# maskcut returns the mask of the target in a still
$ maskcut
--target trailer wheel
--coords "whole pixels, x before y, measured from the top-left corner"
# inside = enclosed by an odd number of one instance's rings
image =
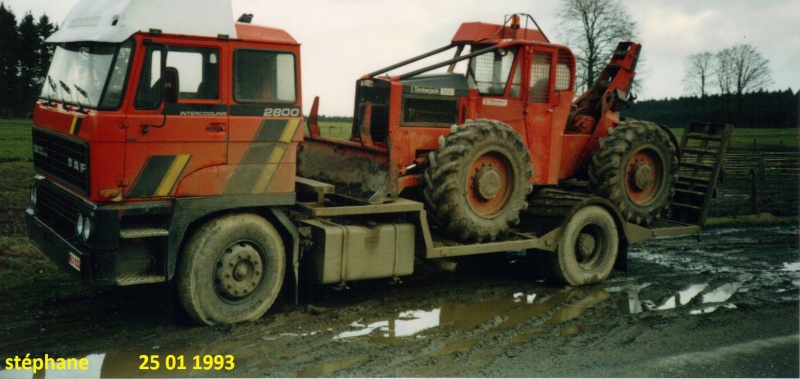
[[[180,261],[177,282],[180,300],[189,315],[199,322],[209,325],[228,324],[259,319],[270,307],[279,293],[285,271],[285,255],[283,243],[276,229],[268,221],[254,214],[240,214],[225,216],[208,222],[195,232],[185,247]]]
[[[657,124],[641,121],[627,121],[610,130],[607,137],[600,140],[598,148],[595,152],[589,170],[590,183],[595,193],[609,200],[616,205],[627,221],[642,225],[650,225],[654,219],[660,218],[662,211],[667,209],[674,193],[674,185],[677,180],[678,159],[668,135]]]
[[[614,266],[619,246],[619,240],[616,223],[610,213],[602,207],[593,205],[582,208],[573,215],[567,224],[562,234],[555,254],[550,253],[552,268],[557,279],[566,284],[577,286],[593,284],[601,282],[609,276]]]
[[[441,140],[439,150],[429,153],[428,159],[430,166],[424,175],[426,184],[424,195],[436,218],[444,225],[449,234],[462,241],[477,241],[494,240],[519,222],[519,212],[527,207],[526,197],[533,190],[529,180],[532,174],[529,151],[518,134],[510,127],[498,121],[478,120],[461,126]]]

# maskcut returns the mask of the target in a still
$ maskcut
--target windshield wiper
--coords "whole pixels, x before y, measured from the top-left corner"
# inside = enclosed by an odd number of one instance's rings
[[[71,92],[71,90],[69,86],[62,81],[59,81],[59,82],[61,86],[62,90],[70,94],[71,100],[75,101]],[[79,101],[76,101],[79,107],[78,112],[85,113],[84,109]],[[66,103],[64,103],[64,107],[66,110]],[[63,100],[63,94],[62,96],[62,102]]]
[[[72,96],[70,88],[62,81],[59,80],[59,82],[61,86],[62,91],[61,93],[62,105],[64,109],[68,109],[67,108],[66,102],[63,95],[63,91],[65,91]]]
[[[52,78],[48,75],[47,78],[48,83],[51,90],[47,92],[47,94],[48,106],[53,107],[53,102],[50,95],[51,92],[57,92],[57,88],[55,83]]]
[[[76,84],[73,84],[74,88],[75,87],[79,94],[86,98],[88,104],[90,101],[89,96],[87,92]],[[86,113],[83,107],[79,101],[77,101],[79,106],[79,112],[81,112]]]

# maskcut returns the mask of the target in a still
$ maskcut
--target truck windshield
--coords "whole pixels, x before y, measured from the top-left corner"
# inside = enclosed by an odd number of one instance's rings
[[[121,103],[123,91],[129,65],[133,41],[129,40],[120,44],[76,43],[61,44],[56,47],[52,61],[39,98],[83,106],[89,108],[113,109],[118,108]]]

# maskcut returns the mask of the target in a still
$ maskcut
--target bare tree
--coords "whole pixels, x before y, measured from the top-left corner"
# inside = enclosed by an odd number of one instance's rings
[[[747,44],[740,44],[732,47],[721,50],[716,55],[716,63],[715,72],[716,73],[721,93],[741,95],[741,94],[770,86],[773,82],[771,76],[771,71],[768,65],[769,61],[762,56],[755,48]]]
[[[561,22],[560,34],[566,45],[571,47],[576,56],[578,70],[576,83],[578,88],[586,88],[593,84],[595,80],[604,67],[618,42],[632,40],[636,33],[636,24],[618,0],[563,0],[558,12],[558,16]]]
[[[698,93],[702,99],[707,95],[707,87],[711,82],[714,71],[714,55],[710,51],[689,55],[686,60],[685,83],[686,91],[690,93]]]

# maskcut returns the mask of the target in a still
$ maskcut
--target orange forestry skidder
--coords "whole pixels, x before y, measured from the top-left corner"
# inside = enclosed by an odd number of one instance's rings
[[[640,121],[620,122],[619,109],[633,100],[630,91],[641,46],[631,42],[619,43],[610,60],[594,84],[575,101],[575,57],[567,47],[550,43],[542,31],[521,26],[521,19],[532,26],[535,22],[530,15],[513,15],[502,25],[464,22],[447,46],[364,76],[357,84],[355,119],[349,143],[320,137],[311,115],[311,135],[303,144],[299,164],[300,175],[334,183],[348,196],[372,203],[386,202],[417,186],[424,187],[423,196],[439,222],[463,241],[495,240],[519,222],[519,213],[526,209],[528,197],[535,188],[580,184],[587,181],[594,192],[617,205],[627,220],[647,226],[669,206],[678,167],[678,141],[666,126]],[[454,58],[397,76],[378,76],[448,50],[455,50]],[[467,61],[466,73],[453,72],[458,62]],[[352,170],[328,170],[330,162]],[[446,66],[446,73],[427,73]]]
[[[46,41],[57,46],[33,118],[34,181],[26,221],[30,241],[64,269],[95,285],[128,285],[175,281],[180,300],[190,316],[205,324],[225,324],[258,319],[272,306],[289,272],[295,291],[301,275],[319,284],[345,285],[349,281],[412,275],[416,257],[436,264],[458,256],[524,250],[538,255],[555,278],[575,286],[603,281],[615,266],[624,267],[627,245],[656,236],[696,232],[703,225],[731,126],[694,123],[684,133],[681,147],[666,127],[642,121],[619,121],[619,109],[631,100],[630,87],[641,46],[631,42],[620,43],[598,80],[575,101],[575,58],[568,48],[550,43],[529,15],[512,15],[501,25],[465,22],[447,46],[367,75],[357,81],[353,129],[347,142],[321,137],[315,100],[304,136],[299,44],[285,31],[249,24],[253,15],[244,15],[234,24],[230,3],[214,0],[82,0],[70,11],[61,28]],[[397,77],[383,74],[453,49],[455,56]],[[463,60],[466,72],[454,71]]]

